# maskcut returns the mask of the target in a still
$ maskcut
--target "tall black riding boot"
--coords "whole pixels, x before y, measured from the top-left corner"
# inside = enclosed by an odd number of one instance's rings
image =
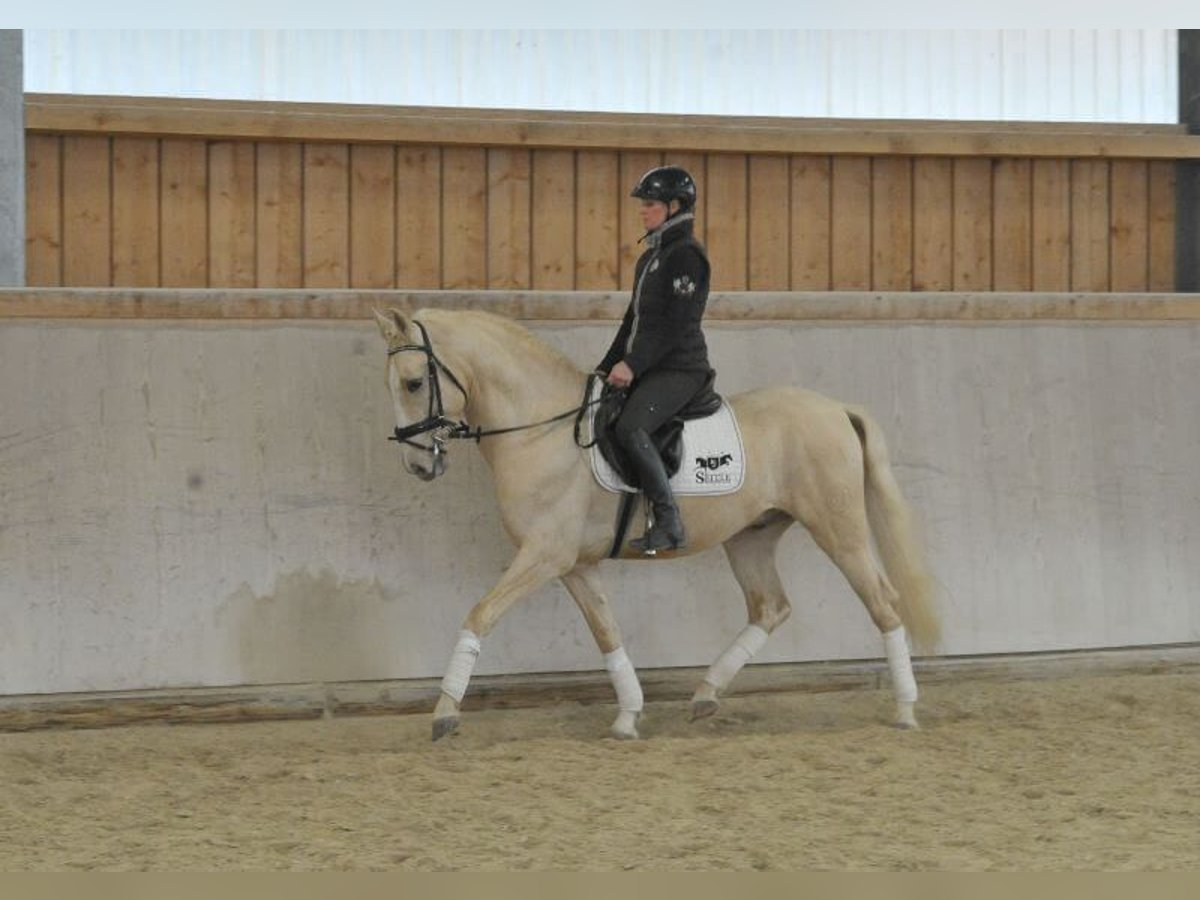
[[[643,537],[630,542],[631,547],[647,555],[653,555],[662,550],[679,549],[686,545],[686,537],[679,511],[669,484],[669,480],[660,453],[643,429],[636,429],[624,447],[637,472],[641,488],[649,503],[653,514],[652,524]]]

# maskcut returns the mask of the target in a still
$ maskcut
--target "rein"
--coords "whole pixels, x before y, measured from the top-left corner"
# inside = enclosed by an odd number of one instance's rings
[[[446,418],[438,372],[444,372],[466,400],[468,395],[460,380],[435,354],[427,331],[422,323],[413,320],[421,331],[422,343],[404,345],[388,349],[388,357],[407,351],[419,351],[426,355],[429,386],[429,404],[427,414],[423,420],[403,428],[395,427],[388,440],[406,444],[439,455],[444,452],[443,443],[448,439],[472,439],[479,443],[483,437],[519,432],[575,417],[575,441],[578,446],[586,446],[579,443],[581,426],[586,410],[601,401],[588,399],[596,373],[589,373],[585,388],[584,399],[579,406],[538,422],[501,428],[485,429],[477,426],[473,428],[463,420],[457,422]],[[432,446],[421,444],[412,438],[437,430],[444,432],[432,438]]]

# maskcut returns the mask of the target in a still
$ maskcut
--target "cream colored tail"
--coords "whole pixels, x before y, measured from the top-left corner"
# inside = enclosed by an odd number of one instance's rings
[[[899,595],[897,611],[916,647],[923,652],[932,652],[940,641],[941,627],[933,601],[933,583],[911,511],[894,478],[885,441],[879,427],[864,410],[846,406],[846,411],[864,447],[868,517],[882,563],[889,579]]]

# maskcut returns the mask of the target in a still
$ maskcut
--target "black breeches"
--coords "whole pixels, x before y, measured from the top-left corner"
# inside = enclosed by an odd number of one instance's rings
[[[649,436],[676,415],[703,387],[709,374],[703,371],[656,370],[647,373],[637,380],[614,427],[615,438],[622,447],[628,447],[636,432],[640,430]]]

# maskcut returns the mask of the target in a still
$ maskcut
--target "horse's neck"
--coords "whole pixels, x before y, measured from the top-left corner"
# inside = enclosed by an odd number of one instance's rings
[[[585,379],[583,373],[548,354],[529,353],[527,347],[514,347],[489,333],[482,335],[456,334],[447,341],[444,361],[466,384],[469,400],[465,415],[470,425],[486,430],[531,424],[569,410],[581,402]]]

